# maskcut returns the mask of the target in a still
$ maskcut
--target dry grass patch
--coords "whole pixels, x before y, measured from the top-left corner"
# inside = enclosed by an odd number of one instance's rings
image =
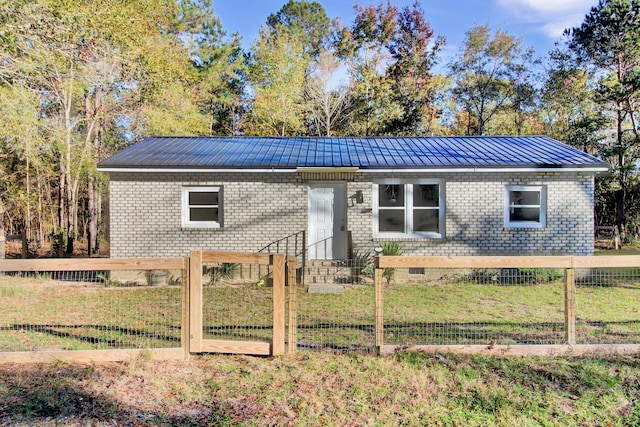
[[[258,358],[242,356],[200,356],[188,361],[161,362],[138,359],[130,362],[95,365],[66,364],[0,366],[0,424],[59,426],[93,425],[180,426],[297,426],[460,425],[533,426],[596,425],[635,426],[640,424],[640,356],[573,358],[507,358],[442,354],[401,353],[391,357],[302,354],[288,358]]]

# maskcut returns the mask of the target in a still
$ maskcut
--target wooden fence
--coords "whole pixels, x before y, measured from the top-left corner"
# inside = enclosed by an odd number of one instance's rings
[[[0,352],[0,362],[38,362],[56,360],[99,361],[127,360],[141,356],[159,359],[184,359],[195,353],[211,351],[227,353],[244,353],[264,355],[293,354],[298,346],[298,302],[300,287],[296,282],[296,258],[278,254],[247,254],[194,251],[186,258],[142,259],[53,259],[31,260],[0,260],[0,272],[35,272],[145,270],[168,269],[181,271],[183,279],[180,284],[180,344],[174,348],[32,351]],[[373,345],[384,355],[405,347],[385,343],[385,314],[384,309],[385,287],[383,272],[389,268],[460,269],[564,269],[564,343],[543,345],[414,345],[409,348],[419,351],[440,352],[452,351],[457,352],[514,355],[552,354],[602,352],[640,352],[640,344],[581,344],[576,342],[576,269],[613,268],[640,268],[640,256],[609,256],[587,257],[556,256],[544,257],[447,257],[379,256],[375,261],[373,298],[370,302],[375,308]],[[204,262],[248,263],[269,266],[272,276],[272,339],[261,342],[224,341],[204,340],[202,334],[202,274]],[[1,307],[6,310],[12,307]]]
[[[511,355],[549,355],[569,353],[579,355],[593,352],[640,353],[640,344],[576,344],[576,269],[613,268],[636,268],[640,266],[640,256],[605,256],[589,257],[565,256],[493,257],[487,256],[447,257],[381,256],[376,258],[374,278],[375,290],[375,335],[376,345],[382,355],[392,353],[402,347],[395,345],[385,345],[384,334],[384,287],[383,272],[389,268],[420,268],[431,269],[435,268],[504,269],[521,268],[540,269],[564,269],[564,313],[565,343],[560,345],[417,345],[409,347],[413,350],[428,352],[454,352]]]
[[[279,254],[249,254],[222,252],[214,252],[192,251],[190,255],[189,306],[189,322],[184,322],[183,327],[188,324],[189,332],[189,351],[195,353],[210,352],[262,355],[283,355],[285,351],[285,255]],[[204,262],[221,263],[254,264],[272,266],[273,270],[272,293],[272,316],[273,333],[271,342],[257,341],[208,340],[203,338],[203,294],[202,271]]]
[[[211,352],[265,355],[284,355],[286,338],[285,329],[285,255],[277,254],[255,254],[220,252],[192,251],[188,258],[114,259],[49,259],[27,260],[0,260],[0,273],[17,272],[73,272],[120,271],[181,270],[183,279],[180,288],[180,299],[181,313],[179,324],[181,333],[180,347],[174,348],[87,350],[73,350],[0,352],[0,362],[38,362],[56,360],[97,361],[120,361],[142,356],[157,359],[186,359],[191,353]],[[273,325],[272,339],[267,342],[253,342],[214,340],[203,339],[203,279],[203,263],[234,263],[270,266],[272,279]],[[295,287],[295,258],[291,257],[290,262],[292,266],[290,279]],[[296,335],[290,330],[288,335],[291,340]],[[295,322],[290,322],[289,327],[295,327]],[[290,298],[295,298],[295,293],[290,293]],[[9,310],[10,306],[2,309]]]
[[[183,327],[188,323],[187,300],[188,280],[182,280],[181,287],[181,346],[176,348],[132,349],[80,350],[30,351],[6,352],[0,352],[0,362],[22,363],[41,362],[60,360],[71,360],[84,362],[93,361],[115,361],[128,360],[142,356],[157,359],[183,359],[187,356],[188,342],[187,329]],[[77,272],[104,271],[108,272],[133,270],[137,271],[152,270],[179,270],[183,272],[183,277],[186,277],[188,262],[187,258],[101,259],[97,258],[83,259],[34,259],[0,260],[0,272],[4,273],[19,272]],[[3,307],[2,310],[9,310],[13,307]]]

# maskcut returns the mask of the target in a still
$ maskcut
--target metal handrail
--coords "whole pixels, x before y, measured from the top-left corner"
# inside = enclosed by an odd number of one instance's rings
[[[258,251],[258,253],[283,253],[289,256],[294,256],[303,262],[297,264],[301,271],[302,272],[301,283],[304,283],[304,271],[306,264],[306,230],[302,230],[274,241],[265,246]],[[290,252],[291,249],[293,253]]]

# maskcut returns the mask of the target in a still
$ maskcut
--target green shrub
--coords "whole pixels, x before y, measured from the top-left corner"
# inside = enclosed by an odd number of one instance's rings
[[[220,281],[227,280],[231,280],[237,273],[239,268],[239,264],[235,263],[222,263],[217,266],[211,267],[208,271],[210,275],[210,284],[215,284]]]
[[[533,283],[537,284],[546,283],[552,282],[563,277],[563,273],[560,269],[546,268],[517,268],[518,276],[518,281],[522,283]]]
[[[381,246],[383,255],[392,256],[402,256],[403,252],[400,246],[397,242],[384,242]],[[388,285],[392,283],[395,272],[395,268],[385,268],[383,272],[383,276],[386,280]]]

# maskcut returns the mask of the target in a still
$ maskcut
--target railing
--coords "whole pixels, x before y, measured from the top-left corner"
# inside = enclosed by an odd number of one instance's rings
[[[304,283],[304,272],[306,264],[307,251],[306,242],[306,231],[302,230],[282,238],[270,243],[259,250],[258,253],[274,253],[283,254],[289,257],[294,256],[297,260],[297,266],[300,271],[300,283]]]
[[[307,251],[311,259],[316,260],[331,260],[333,259],[330,255],[333,249],[334,240],[333,235],[324,239],[316,241],[316,242],[308,245]]]
[[[284,254],[288,256],[304,257],[306,246],[306,231],[303,230],[282,238],[270,243],[259,250],[258,253],[273,253]]]

